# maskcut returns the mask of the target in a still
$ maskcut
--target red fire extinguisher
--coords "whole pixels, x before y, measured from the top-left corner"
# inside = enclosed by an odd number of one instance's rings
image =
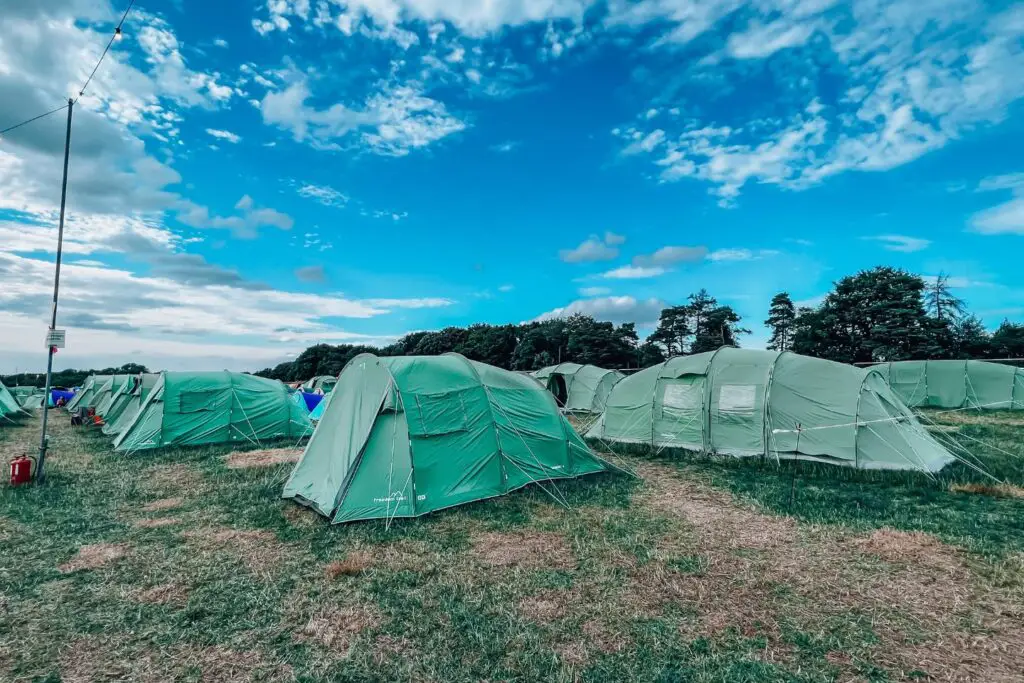
[[[35,463],[35,459],[24,455],[13,459],[10,463],[10,485],[15,486],[29,483],[32,479],[32,473]]]

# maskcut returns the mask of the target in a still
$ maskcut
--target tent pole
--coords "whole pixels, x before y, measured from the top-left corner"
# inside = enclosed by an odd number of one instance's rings
[[[62,184],[54,283],[50,326],[48,331],[52,332],[56,327],[63,235],[65,219],[66,199],[73,109],[75,101],[69,98],[68,105]],[[35,476],[36,483],[43,483],[45,479],[45,459],[47,448],[47,429],[49,396],[51,391],[53,356],[56,348],[48,344],[47,349],[48,355],[40,443]]]

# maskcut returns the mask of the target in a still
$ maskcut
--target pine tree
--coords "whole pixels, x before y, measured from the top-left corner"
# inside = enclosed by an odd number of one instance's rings
[[[771,329],[772,333],[767,346],[770,350],[786,351],[792,349],[794,328],[796,323],[796,308],[787,292],[780,292],[773,297],[770,304],[769,315],[764,324]]]
[[[928,286],[924,294],[924,303],[927,312],[938,321],[955,323],[964,315],[965,307],[964,301],[953,294],[949,275],[941,271]]]

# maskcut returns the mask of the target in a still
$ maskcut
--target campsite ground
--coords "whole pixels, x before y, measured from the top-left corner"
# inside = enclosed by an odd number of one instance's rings
[[[984,478],[963,466],[944,479],[904,475],[874,476],[822,467],[740,463],[666,454],[622,458],[641,476],[608,475],[557,484],[568,510],[537,488],[413,520],[330,526],[315,514],[278,497],[295,450],[234,453],[212,447],[126,457],[112,453],[101,434],[71,428],[65,415],[55,414],[50,476],[45,487],[0,488],[0,681],[464,680],[669,680],[792,681],[845,680],[1022,680],[1024,661],[1024,503],[1020,488],[983,486]],[[1024,417],[1007,413],[978,416],[959,413],[935,417],[954,427],[941,434],[969,446],[998,478],[1024,485]],[[31,450],[39,428],[33,423],[0,430],[3,460]]]

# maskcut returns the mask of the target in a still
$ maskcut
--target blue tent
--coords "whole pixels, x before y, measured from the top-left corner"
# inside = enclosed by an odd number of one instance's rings
[[[63,398],[66,405],[75,395],[75,391],[66,391],[54,389],[51,392],[50,406],[54,406],[59,400]]]

